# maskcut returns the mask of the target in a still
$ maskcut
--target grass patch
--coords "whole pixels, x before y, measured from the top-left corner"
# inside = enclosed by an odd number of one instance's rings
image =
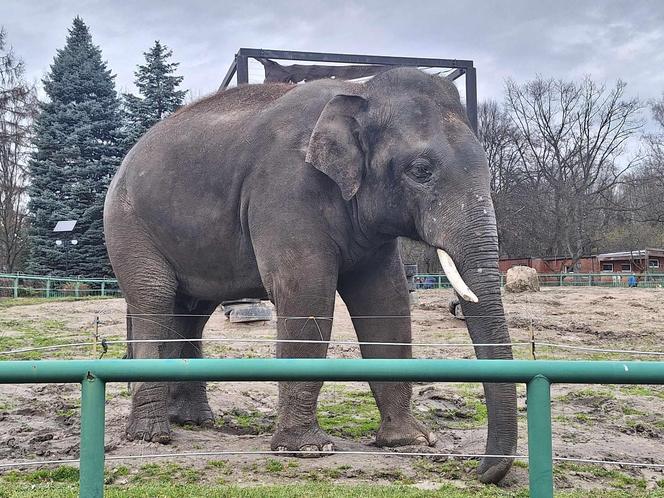
[[[224,414],[215,421],[217,425],[232,428],[243,434],[258,435],[273,432],[275,423],[275,416],[262,413],[258,411],[247,411],[238,409],[234,409],[229,412]]]
[[[22,482],[31,484],[58,483],[68,482],[73,483],[78,483],[79,479],[79,469],[71,466],[60,466],[53,469],[41,469],[29,472],[22,472],[14,470],[8,472],[2,476],[1,480],[4,482],[17,484]]]
[[[196,469],[188,467],[184,467],[175,463],[165,463],[161,464],[148,464],[141,466],[137,473],[132,475],[130,479],[133,483],[142,484],[153,482],[158,482],[164,485],[182,483],[193,484],[199,482],[202,477],[202,473]]]
[[[319,498],[350,498],[360,496],[370,498],[428,498],[432,497],[467,498],[528,498],[528,490],[524,488],[517,490],[507,490],[491,485],[481,485],[477,483],[467,483],[463,489],[449,483],[441,483],[436,490],[423,490],[399,483],[388,485],[367,484],[357,485],[338,485],[327,483],[308,483],[288,485],[270,485],[243,487],[228,485],[219,485],[211,486],[191,484],[160,482],[156,483],[105,485],[105,496],[110,498],[263,498],[268,496],[275,498],[294,498],[304,496]],[[8,482],[6,476],[0,477],[0,498],[69,498],[78,494],[78,485],[67,480],[35,484],[28,481]],[[601,496],[608,498],[664,498],[664,488],[646,491],[638,487],[631,490],[601,490]],[[597,490],[557,492],[555,496],[565,498],[595,498],[598,494]]]
[[[79,297],[68,297],[48,298],[30,297],[8,298],[0,299],[0,309],[4,309],[17,306],[36,305],[57,302],[95,301],[100,300],[113,299],[118,297],[112,296],[83,296]]]
[[[435,428],[442,429],[448,428],[455,429],[469,429],[483,427],[488,423],[488,414],[484,398],[483,392],[477,384],[467,383],[460,384],[450,384],[455,388],[455,392],[463,401],[457,405],[451,408],[443,409],[433,407],[429,410],[426,422],[431,422]]]
[[[626,386],[620,386],[620,392],[626,395],[632,396],[647,397],[656,397],[660,399],[664,399],[664,389],[659,386],[633,385]]]
[[[67,329],[65,321],[50,319],[43,320],[21,319],[0,319],[0,330],[4,332],[0,337],[0,351],[17,350],[31,348],[46,348],[71,343],[91,341],[90,335],[86,335],[85,331]],[[91,356],[92,346],[84,347],[68,347],[21,352],[11,355],[11,359],[20,360],[37,360],[45,358],[56,359],[68,359]],[[124,355],[126,348],[123,344],[111,344],[105,356],[107,358],[120,358]],[[101,344],[97,349],[97,354],[101,354]]]
[[[380,426],[380,415],[373,396],[370,392],[361,392],[345,392],[339,396],[339,399],[331,400],[320,400],[318,410],[318,420],[321,428],[331,434],[336,436],[354,439],[359,439],[373,436]]]

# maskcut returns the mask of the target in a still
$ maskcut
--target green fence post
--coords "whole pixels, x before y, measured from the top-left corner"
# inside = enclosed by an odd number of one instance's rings
[[[82,382],[80,449],[80,488],[79,497],[84,498],[102,498],[104,482],[104,446],[105,404],[105,382],[89,373]]]
[[[14,280],[13,292],[13,296],[14,298],[18,298],[19,290],[19,279],[17,276]]]
[[[560,274],[559,279],[560,277],[560,287],[564,286],[563,285],[563,274]]]
[[[76,298],[80,297],[80,282],[77,281],[75,284],[75,296]]]
[[[102,281],[101,284],[101,297],[105,297],[105,281]]]
[[[529,485],[531,498],[553,498],[553,471],[550,384],[548,379],[541,375],[537,375],[527,384],[527,414],[528,436],[529,468]]]
[[[50,278],[47,278],[46,281],[46,298],[50,298],[50,292],[51,282]]]

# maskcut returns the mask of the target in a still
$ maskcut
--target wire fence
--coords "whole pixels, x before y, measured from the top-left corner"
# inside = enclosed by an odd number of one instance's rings
[[[95,353],[103,355],[110,345],[126,345],[136,343],[191,343],[202,342],[236,344],[324,344],[330,346],[347,346],[358,347],[366,345],[394,347],[411,346],[415,348],[464,349],[505,346],[529,349],[534,360],[536,350],[546,348],[587,353],[598,353],[660,357],[664,356],[664,351],[658,350],[619,348],[608,348],[601,344],[558,342],[537,340],[531,323],[531,340],[502,343],[438,342],[384,342],[342,340],[217,337],[200,338],[128,339],[105,338],[97,332],[91,333],[92,340],[8,349],[0,351],[0,356],[7,358],[27,352],[42,352],[80,348],[91,348]],[[114,297],[122,295],[115,280],[101,279],[47,278],[45,286],[43,278],[30,276],[0,275],[0,291],[10,290],[9,297]],[[289,454],[383,455],[387,457],[416,457],[470,459],[484,458],[492,455],[432,452],[408,452],[373,450],[368,451],[288,451]],[[278,455],[284,453],[277,451],[247,450],[243,451],[205,451],[164,453],[133,455],[110,455],[106,459],[110,461],[161,458],[178,458],[232,455]],[[664,463],[626,460],[610,460],[581,457],[553,456],[554,461],[633,467],[664,468]],[[602,285],[600,277],[608,278],[604,275],[558,275],[558,285],[578,285],[573,282],[584,282],[584,286]],[[30,460],[0,463],[0,468],[18,468],[35,465],[76,464],[80,459],[64,459],[60,460]],[[207,317],[211,315],[147,313],[137,310],[124,316],[140,320],[157,320],[167,317]],[[275,316],[276,320],[310,321],[323,320],[332,320],[333,316]],[[411,319],[410,315],[388,315],[384,316],[349,316],[353,320],[380,319]],[[444,275],[437,275],[436,288],[443,288],[449,284]],[[493,455],[502,458],[527,459],[528,455]],[[100,324],[99,315],[92,322],[96,327]],[[611,287],[615,281],[611,280]]]

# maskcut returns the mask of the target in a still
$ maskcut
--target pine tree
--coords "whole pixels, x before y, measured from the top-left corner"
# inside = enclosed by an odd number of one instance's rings
[[[169,61],[172,55],[172,50],[158,41],[144,54],[146,63],[138,66],[135,72],[135,84],[139,91],[140,96],[129,94],[124,94],[124,112],[129,145],[133,145],[150,127],[182,105],[187,90],[177,90],[184,78],[173,74],[178,69],[179,63]]]
[[[75,17],[64,48],[57,52],[49,73],[42,82],[49,101],[42,103],[35,127],[35,151],[29,166],[31,180],[29,210],[31,214],[31,253],[29,271],[41,274],[64,274],[90,276],[109,275],[111,271],[104,243],[102,217],[105,193],[112,177],[120,163],[123,150],[123,138],[120,132],[122,124],[118,100],[114,87],[114,77],[103,60],[98,46],[94,45],[88,28],[80,17]],[[52,231],[58,220],[79,220],[71,236],[58,237]],[[79,240],[75,246],[70,243],[70,237]],[[56,247],[57,237],[65,242]]]

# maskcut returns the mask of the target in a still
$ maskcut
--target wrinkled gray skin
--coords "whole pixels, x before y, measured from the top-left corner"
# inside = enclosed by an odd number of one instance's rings
[[[128,154],[107,192],[104,219],[107,248],[129,308],[128,331],[132,339],[200,338],[208,316],[221,301],[245,297],[267,297],[276,305],[278,339],[329,339],[331,320],[285,319],[281,317],[332,317],[337,289],[353,316],[400,316],[392,319],[354,319],[359,341],[411,342],[411,327],[407,285],[396,242],[397,235],[422,240],[449,253],[480,303],[461,302],[474,343],[507,343],[509,338],[500,297],[496,223],[489,190],[489,173],[484,152],[470,128],[455,87],[448,81],[403,67],[382,73],[363,85],[328,79],[300,85],[250,85],[232,89],[192,104],[153,127]],[[134,383],[132,411],[127,425],[128,438],[164,442],[170,441],[169,422],[211,424],[213,416],[207,401],[204,383],[147,383]],[[321,382],[282,382],[279,386],[278,420],[271,445],[274,450],[333,449],[329,436],[319,428],[315,413]],[[376,438],[379,445],[435,444],[435,437],[411,415],[411,384],[373,382],[372,388],[382,419]],[[516,394],[512,384],[485,384],[489,420],[487,454],[514,454],[517,439]],[[134,343],[129,354],[135,358],[201,357],[200,343]],[[497,483],[512,466],[509,458],[485,458],[479,469],[480,480]],[[278,357],[325,357],[326,345],[279,343]],[[411,358],[411,347],[361,346],[365,358]],[[510,347],[475,347],[478,358],[512,358]]]

